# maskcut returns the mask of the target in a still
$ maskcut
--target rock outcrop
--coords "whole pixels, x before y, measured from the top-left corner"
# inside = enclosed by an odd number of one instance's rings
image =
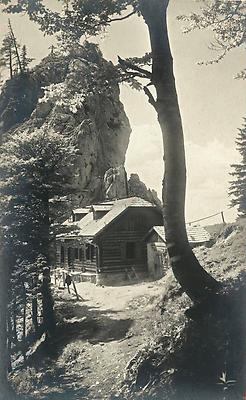
[[[74,207],[82,206],[106,199],[124,198],[130,196],[138,196],[159,206],[162,206],[156,192],[147,188],[145,184],[141,182],[137,174],[132,174],[128,182],[124,166],[125,158],[131,131],[130,125],[122,104],[119,99],[120,94],[115,69],[112,63],[105,60],[96,45],[87,43],[69,55],[62,56],[57,53],[51,54],[40,62],[34,69],[21,75],[17,75],[12,79],[6,82],[1,91],[0,98],[0,142],[6,140],[11,134],[25,130],[32,131],[38,128],[54,131],[71,138],[78,149],[73,174],[77,194],[73,196],[72,202]]]
[[[116,168],[124,164],[131,128],[122,104],[119,99],[119,87],[113,74],[113,63],[104,60],[96,45],[88,44],[76,54],[62,57],[55,54],[49,56],[30,72],[22,76],[17,76],[5,84],[0,97],[0,128],[1,140],[3,140],[14,132],[25,130],[33,130],[37,128],[52,129],[62,135],[71,136],[78,149],[76,164],[74,168],[74,182],[79,192],[74,199],[74,205],[79,206],[104,199],[104,187],[103,183],[105,172],[111,168]]]
[[[137,173],[132,173],[128,181],[128,192],[130,197],[133,196],[137,196],[142,198],[145,200],[157,205],[157,206],[161,208],[162,204],[155,190],[148,189],[145,184],[141,181]]]
[[[128,197],[128,188],[127,175],[125,169],[123,165],[121,165],[121,166],[113,168],[111,168],[107,170],[104,176],[104,177],[105,199],[110,200],[120,199]]]

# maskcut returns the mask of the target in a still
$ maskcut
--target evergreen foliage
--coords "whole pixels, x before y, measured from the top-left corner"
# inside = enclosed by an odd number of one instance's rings
[[[27,49],[26,45],[24,45],[22,46],[21,57],[21,63],[23,72],[27,72],[29,65],[34,59],[29,57],[28,58]]]
[[[8,68],[10,76],[10,78],[12,78],[14,73],[14,63],[13,59],[14,55],[14,51],[13,46],[12,39],[9,33],[7,33],[4,37],[2,42],[2,46],[0,49],[0,66]]]
[[[49,320],[44,311],[48,309],[52,314],[53,306],[52,297],[50,296],[50,307],[45,303],[42,295],[44,284],[46,288],[45,293],[49,292],[47,274],[44,276],[42,285],[39,275],[52,263],[50,248],[55,235],[68,210],[69,204],[69,196],[74,190],[71,180],[71,167],[77,152],[70,139],[52,131],[48,132],[43,129],[38,129],[33,132],[24,131],[15,134],[0,147],[0,173],[1,177],[0,190],[0,197],[2,208],[1,222],[3,233],[4,245],[8,255],[8,261],[11,279],[9,290],[9,314],[8,327],[10,343],[22,342],[22,348],[24,359],[26,348],[25,339],[27,332],[26,322],[27,304],[31,304],[33,325],[36,332],[39,324],[38,315],[38,299],[42,297],[43,309],[43,321]],[[47,332],[52,323],[43,328]]]
[[[118,71],[113,64],[104,60],[98,45],[85,41],[82,45],[78,44],[72,48],[66,60],[71,60],[69,67],[69,79],[67,79],[66,83],[62,82],[51,84],[44,87],[44,95],[39,101],[43,103],[50,101],[62,107],[70,113],[76,114],[86,100],[92,96],[106,95],[115,88],[120,79]],[[51,60],[55,57],[55,53],[51,53],[49,56]]]
[[[29,14],[30,19],[37,23],[42,31],[50,35],[56,35],[59,47],[59,51],[63,54],[77,55],[81,47],[87,50],[88,58],[90,58],[90,51],[88,41],[81,46],[81,38],[86,39],[90,36],[96,36],[102,33],[112,22],[123,20],[135,14],[139,14],[139,0],[109,0],[95,1],[87,0],[63,1],[63,7],[60,12],[56,12],[48,8],[43,1],[35,2],[31,2],[28,0],[24,0],[16,4],[12,4],[11,0],[0,0],[0,4],[4,4],[6,13],[20,13],[25,12]],[[113,64],[109,75],[103,77],[103,72],[100,73],[100,77],[96,76],[100,71],[95,71],[95,61],[93,67],[90,73],[90,80],[96,86],[98,81],[102,85],[102,76],[107,86],[112,77],[119,82],[127,82],[134,88],[140,90],[142,87],[141,83],[135,78],[146,78],[145,70],[131,68],[129,72],[127,66],[120,63],[118,66],[113,66]],[[141,57],[131,59],[131,67],[133,67],[133,62],[137,67],[143,65],[150,65],[151,55]],[[51,46],[51,53],[53,55],[55,47]],[[102,72],[102,64],[100,68]],[[150,78],[149,74],[147,78]]]
[[[23,243],[31,247],[27,251],[31,262],[35,258],[37,254],[47,254],[45,230],[50,228],[52,223],[53,232],[56,228],[56,221],[60,219],[67,207],[66,196],[73,192],[74,189],[71,182],[70,168],[76,155],[76,150],[72,143],[70,138],[64,136],[53,131],[48,132],[43,129],[37,129],[33,132],[26,131],[15,134],[3,144],[0,150],[1,165],[0,170],[2,180],[0,187],[2,200],[6,202],[7,206],[3,220],[3,224],[6,225],[6,233],[8,240],[12,240],[17,256],[19,253],[19,245],[21,248],[20,252],[23,253]],[[14,230],[8,236],[8,228],[14,225]],[[23,237],[19,242],[20,233]],[[30,253],[31,248],[34,250]]]
[[[163,135],[165,151],[165,175],[163,191],[164,209],[164,222],[166,231],[167,244],[173,244],[169,254],[175,276],[184,290],[193,301],[201,303],[220,288],[219,284],[207,273],[201,267],[188,245],[184,216],[185,188],[186,182],[184,144],[182,127],[173,71],[173,63],[168,36],[166,16],[169,0],[83,0],[63,1],[64,7],[60,13],[48,9],[42,0],[36,1],[23,0],[16,2],[9,0],[0,0],[8,13],[27,13],[31,20],[38,23],[43,32],[59,36],[61,51],[71,54],[78,49],[82,37],[98,35],[113,22],[125,19],[135,14],[143,17],[148,28],[151,41],[152,54],[125,60],[119,57],[119,65],[110,72],[116,73],[119,82],[126,81],[136,88],[143,88],[151,105],[155,108]],[[61,205],[61,199],[69,187],[65,172],[73,152],[69,152],[69,146],[63,141],[57,149],[48,133],[39,131],[34,134],[25,132],[12,138],[3,147],[0,156],[3,180],[1,191],[5,208],[3,222],[6,245],[13,250],[12,270],[19,284],[19,292],[23,305],[20,309],[25,321],[28,292],[32,293],[33,300],[37,286],[38,272],[49,263],[49,250],[50,238],[55,231],[55,224],[51,223],[57,212],[57,203]],[[197,17],[193,15],[193,27],[218,27],[214,31],[216,35],[216,46],[222,46],[223,51],[221,59],[230,49],[241,45],[245,40],[245,13],[241,11],[242,1],[212,1],[196,26]],[[91,65],[90,74],[83,74],[84,56],[78,70],[87,94],[103,91],[101,84],[104,79],[104,89],[110,84],[110,74],[106,77],[101,65]],[[49,277],[46,270],[43,282],[43,293],[48,294],[49,304],[43,302],[43,309],[53,311],[49,288]],[[10,26],[10,32],[19,67],[19,73],[24,69],[19,61],[16,41]],[[83,101],[83,97],[73,99],[72,109],[75,114]],[[50,87],[47,96],[60,96],[59,90]],[[149,88],[150,84],[155,87],[155,98]],[[27,328],[23,322],[23,339]],[[18,285],[12,284],[12,294]],[[57,155],[63,155],[58,160]]]
[[[239,129],[239,133],[236,142],[238,150],[241,156],[241,162],[237,164],[233,164],[232,167],[234,171],[229,174],[234,177],[234,181],[230,182],[230,187],[229,194],[233,197],[231,201],[231,206],[238,206],[238,215],[241,217],[246,217],[246,119],[244,119],[244,123],[243,128]]]
[[[27,54],[27,50],[26,45],[23,45],[21,51],[20,50],[21,47],[15,36],[10,20],[8,20],[8,32],[4,37],[2,42],[2,46],[0,49],[0,66],[7,68],[9,70],[10,78],[11,80],[15,74],[22,74],[25,72],[27,72],[29,64],[33,61],[33,58],[29,58]]]
[[[56,35],[59,40],[59,50],[66,54],[71,54],[79,48],[82,39],[100,34],[112,23],[127,19],[134,14],[143,17],[148,29],[151,45],[151,54],[124,60],[120,56],[118,66],[112,66],[112,71],[116,73],[119,82],[126,81],[136,88],[144,90],[149,102],[155,109],[162,132],[165,151],[165,176],[163,182],[164,221],[168,242],[175,243],[176,250],[179,262],[172,266],[176,277],[186,292],[192,299],[197,301],[207,296],[207,292],[217,290],[219,285],[201,266],[190,249],[184,250],[188,245],[184,214],[186,174],[183,131],[178,100],[173,69],[173,60],[169,40],[167,21],[167,10],[170,0],[102,0],[94,2],[90,0],[76,0],[63,2],[64,7],[57,11],[50,10],[43,1],[33,2],[26,0],[16,3],[10,0],[0,0],[5,6],[5,12],[16,13],[26,12],[31,20],[35,21],[46,34]],[[92,93],[98,92],[98,81],[101,91],[101,83],[98,77],[104,79],[106,86],[110,84],[110,80],[100,73],[102,67],[94,65],[89,74],[97,90],[92,88]],[[47,98],[62,95],[62,85],[48,88]],[[76,113],[84,99],[80,94],[72,99],[72,112]],[[86,86],[88,79],[83,74],[83,59],[78,72],[85,84],[88,94],[90,94],[90,85]],[[150,85],[154,87],[154,91],[149,90]]]

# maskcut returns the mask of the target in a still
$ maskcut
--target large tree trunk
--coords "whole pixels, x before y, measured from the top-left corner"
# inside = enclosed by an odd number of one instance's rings
[[[43,315],[43,320],[44,330],[46,335],[46,339],[48,339],[54,335],[56,324],[54,309],[54,303],[52,294],[50,286],[50,272],[48,267],[45,267],[43,273],[43,280],[41,288],[42,297]]]
[[[173,61],[170,49],[167,27],[167,9],[169,0],[140,0],[140,10],[149,30],[153,61],[152,68],[152,83],[156,89],[157,99],[154,105],[158,115],[158,120],[162,131],[164,148],[164,158],[165,170],[163,184],[164,223],[167,246],[174,275],[184,290],[193,301],[201,301],[214,291],[219,287],[219,283],[213,278],[202,268],[189,245],[187,236],[184,213],[185,205],[186,175],[186,167],[183,132],[174,76],[173,69]]]
[[[32,300],[32,322],[35,333],[39,332],[38,331],[38,304],[36,295],[34,295],[34,298]],[[35,288],[36,290],[36,287]]]
[[[2,249],[0,249],[0,400],[6,400],[13,399],[14,395],[8,383],[7,375],[8,367],[7,337],[7,314],[8,292],[8,261],[4,255]],[[0,242],[0,246],[2,246],[1,240]]]
[[[38,283],[38,275],[39,271],[35,270],[37,271],[33,272],[33,276],[31,284],[32,286],[32,322],[33,328],[36,334],[37,334],[39,326],[38,321],[38,301],[37,297]]]
[[[54,308],[54,304],[51,287],[50,286],[51,281],[50,272],[50,259],[51,261],[50,252],[50,218],[49,199],[49,195],[46,191],[45,193],[43,193],[41,198],[42,202],[42,217],[40,223],[40,228],[39,232],[41,239],[42,246],[41,249],[41,253],[44,257],[43,268],[43,281],[41,287],[42,301],[43,323],[47,339],[52,336],[55,330],[56,322]]]

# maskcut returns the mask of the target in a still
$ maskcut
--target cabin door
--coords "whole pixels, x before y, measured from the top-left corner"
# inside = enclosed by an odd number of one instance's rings
[[[72,265],[74,260],[73,253],[73,248],[69,247],[68,247],[67,251],[69,252],[67,253],[68,259],[68,267],[70,268]]]

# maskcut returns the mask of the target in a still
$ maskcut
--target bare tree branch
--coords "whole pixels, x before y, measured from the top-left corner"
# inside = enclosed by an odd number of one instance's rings
[[[118,61],[121,66],[126,69],[131,69],[131,70],[139,72],[142,76],[143,78],[150,79],[150,81],[152,77],[152,73],[150,71],[146,70],[143,68],[139,67],[136,65],[127,60],[122,59],[119,55],[118,57]]]
[[[147,79],[145,78],[147,77],[142,74],[136,71],[124,71],[125,75],[132,78],[138,78]]]
[[[106,21],[110,23],[112,22],[119,21],[120,21],[124,20],[130,17],[136,13],[136,10],[133,10],[132,12],[122,17],[111,18]]]
[[[148,88],[149,87],[145,86],[144,87],[143,89],[145,94],[147,95],[149,103],[155,108],[156,111],[157,109],[157,103],[152,94]]]

